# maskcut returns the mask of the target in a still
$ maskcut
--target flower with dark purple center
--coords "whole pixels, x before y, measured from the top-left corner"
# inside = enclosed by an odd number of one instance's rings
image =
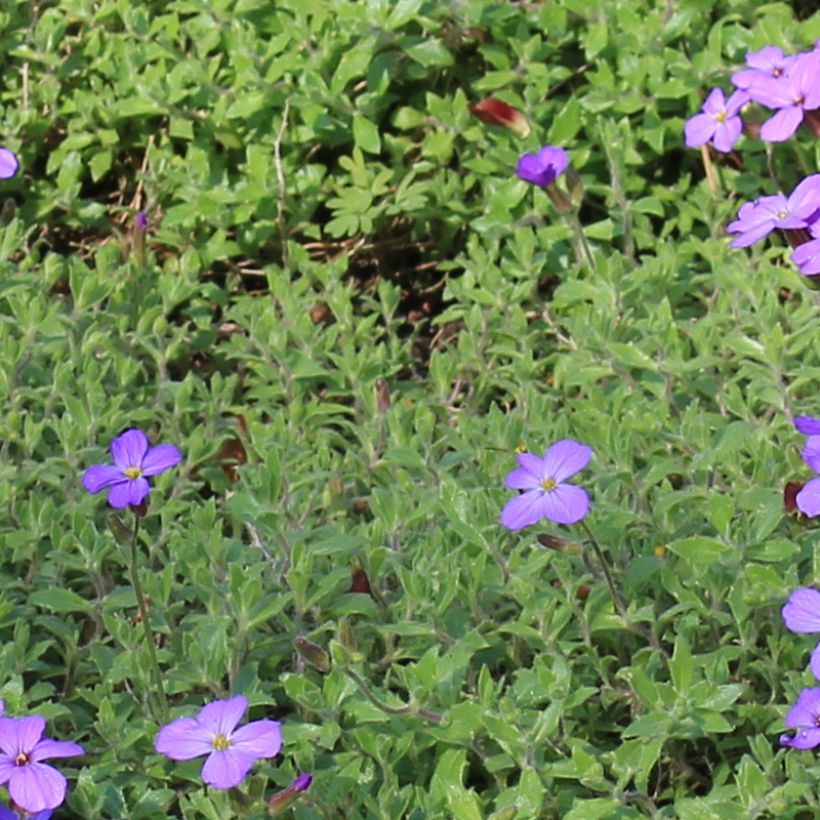
[[[730,223],[727,228],[728,233],[739,234],[731,241],[731,246],[735,248],[747,247],[765,237],[774,229],[789,229],[806,228],[816,220],[820,211],[820,174],[813,174],[803,179],[788,197],[777,195],[765,196],[742,206],[738,214],[738,219]]]
[[[525,154],[520,157],[517,164],[516,174],[521,179],[541,187],[549,186],[565,171],[568,165],[568,156],[562,147],[545,146],[536,154]]]
[[[110,448],[114,466],[106,465],[94,465],[85,471],[82,481],[84,488],[92,494],[106,488],[110,488],[107,500],[110,505],[116,508],[122,508],[128,505],[139,506],[149,494],[150,486],[147,477],[159,474],[181,463],[182,456],[178,448],[172,445],[161,445],[150,447],[146,435],[138,429],[129,429],[111,442]]]
[[[589,499],[585,489],[564,481],[585,468],[593,454],[591,448],[573,440],[565,439],[552,444],[547,450],[543,459],[528,452],[519,454],[517,458],[519,467],[507,475],[505,483],[508,488],[525,491],[508,501],[500,515],[501,525],[515,532],[544,518],[560,524],[574,524],[586,517],[589,507]]]
[[[67,784],[66,778],[54,768],[41,762],[47,759],[83,755],[84,751],[76,742],[56,741],[42,737],[45,726],[45,719],[39,715],[22,718],[0,717],[0,784],[7,784],[9,795],[15,804],[29,814],[57,808],[64,801]]]
[[[820,744],[820,687],[802,689],[795,705],[790,709],[785,719],[786,726],[798,730],[793,736],[783,733],[780,738],[780,745],[803,750],[814,748]]]
[[[731,150],[741,135],[743,124],[739,114],[740,109],[749,101],[749,96],[745,91],[737,90],[726,101],[723,90],[715,87],[709,94],[702,107],[702,112],[689,119],[685,126],[685,142],[688,147],[698,147],[711,141],[717,151],[725,153]]]
[[[218,789],[231,789],[242,781],[257,759],[275,757],[282,745],[280,723],[272,720],[253,721],[237,729],[237,725],[248,708],[248,701],[243,695],[239,695],[229,699],[215,701],[204,706],[196,718],[184,717],[173,721],[159,730],[154,747],[157,752],[177,761],[193,759],[208,754],[201,772],[204,783]]]

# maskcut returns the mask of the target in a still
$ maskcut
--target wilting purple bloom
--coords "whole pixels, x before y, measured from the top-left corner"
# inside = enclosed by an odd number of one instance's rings
[[[813,174],[803,179],[795,188],[788,198],[782,195],[765,196],[742,206],[738,214],[738,219],[728,225],[726,232],[740,234],[730,243],[733,248],[746,247],[763,238],[776,228],[783,229],[805,228],[817,219],[820,208],[820,174]]]
[[[501,524],[511,530],[516,531],[546,518],[561,524],[574,524],[584,518],[588,511],[589,501],[586,491],[577,485],[562,483],[586,467],[592,455],[591,448],[573,440],[565,439],[552,444],[547,450],[543,459],[528,452],[519,454],[517,458],[519,467],[507,475],[505,483],[508,488],[526,491],[507,502],[500,515]]]
[[[820,515],[820,477],[808,481],[798,493],[796,499],[798,509],[806,516],[813,517]],[[815,473],[820,473],[820,435],[810,435],[800,455],[806,463]],[[820,680],[820,647],[814,652],[818,653],[817,668],[811,669]]]
[[[780,738],[780,745],[804,750],[813,748],[820,744],[820,704],[820,687],[802,689],[795,705],[790,709],[785,719],[786,726],[798,730],[794,736],[783,733]]]
[[[760,135],[761,139],[772,142],[784,141],[793,135],[804,119],[804,112],[820,108],[820,51],[815,50],[799,54],[781,77],[764,76],[754,80],[747,89],[752,99],[768,107],[779,110],[761,126]]]
[[[49,820],[53,814],[53,810],[46,810],[34,813],[35,814],[27,813],[17,812],[0,804],[0,820]]]
[[[723,90],[715,87],[709,94],[702,107],[702,112],[689,119],[685,126],[685,142],[688,147],[698,147],[711,140],[716,150],[725,153],[731,150],[741,135],[743,124],[739,114],[740,109],[750,100],[749,96],[744,90],[736,90],[726,101]]]
[[[801,244],[793,250],[791,257],[792,261],[796,264],[803,275],[814,276],[820,273],[820,239],[814,239]]]
[[[772,77],[777,78],[783,75],[795,60],[795,56],[785,56],[780,48],[773,46],[766,46],[758,51],[746,53],[746,61],[748,68],[735,73],[731,79],[734,86],[740,89],[747,89],[756,82],[765,77]]]
[[[116,509],[131,505],[138,505],[148,496],[150,485],[146,477],[156,475],[170,469],[182,461],[182,455],[174,445],[160,445],[150,448],[146,435],[138,429],[129,429],[111,442],[110,449],[115,466],[103,465],[94,465],[85,471],[82,481],[84,488],[92,494],[110,486],[107,502]]]
[[[42,738],[46,720],[39,715],[22,718],[0,718],[0,785],[7,784],[9,795],[16,805],[27,812],[34,813],[58,807],[64,801],[67,784],[65,777],[54,768],[41,762],[45,759],[83,755],[85,751],[76,743]]]
[[[549,185],[564,172],[568,165],[568,156],[561,147],[545,146],[536,154],[525,154],[520,157],[517,164],[516,174],[521,179],[541,187],[545,187]]]
[[[135,221],[135,226],[136,230],[143,233],[147,230],[148,226],[148,217],[146,211],[139,211],[136,216]]]
[[[820,435],[820,418],[806,415],[802,415],[795,418],[793,422],[796,429],[802,434],[811,436],[814,435]]]
[[[274,757],[280,750],[282,741],[279,722],[270,720],[253,721],[236,730],[236,726],[248,708],[248,700],[239,694],[231,699],[215,701],[204,706],[196,718],[180,718],[164,726],[157,735],[155,749],[173,760],[188,760],[208,754],[201,772],[204,782],[218,789],[230,789],[241,782],[257,759]]]
[[[15,153],[4,147],[0,147],[0,179],[6,179],[14,177],[17,173],[19,169],[19,161]]]

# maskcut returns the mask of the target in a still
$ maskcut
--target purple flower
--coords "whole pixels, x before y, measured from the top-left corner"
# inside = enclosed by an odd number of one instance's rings
[[[726,102],[722,89],[716,88],[709,93],[702,107],[702,112],[689,119],[685,126],[685,142],[688,147],[698,147],[711,140],[716,150],[725,153],[731,150],[741,135],[743,124],[738,112],[750,99],[748,94],[742,90],[735,91]]]
[[[803,179],[795,188],[788,198],[782,195],[765,196],[742,206],[738,214],[738,219],[728,225],[727,232],[740,234],[730,243],[733,248],[746,247],[763,238],[776,228],[783,229],[805,228],[816,219],[820,210],[820,174],[813,174]]]
[[[130,429],[114,439],[110,446],[111,453],[115,466],[103,465],[94,465],[85,471],[82,481],[84,488],[92,494],[110,486],[107,502],[116,509],[131,505],[139,505],[148,495],[150,486],[146,476],[152,476],[164,472],[181,462],[182,456],[179,450],[173,445],[159,445],[149,449],[148,439],[143,432],[137,429]]]
[[[754,80],[747,89],[753,100],[778,111],[761,126],[760,135],[761,139],[771,142],[784,141],[793,135],[804,119],[804,112],[820,108],[820,51],[815,50],[799,54],[781,77],[763,76]]]
[[[783,606],[781,613],[786,626],[792,632],[807,634],[820,632],[820,592],[812,588],[798,588],[791,595],[788,602]],[[820,679],[820,644],[818,644],[812,653],[810,661],[810,669],[816,678]]]
[[[545,517],[559,524],[574,524],[584,518],[588,511],[589,501],[586,491],[577,485],[562,483],[567,479],[586,467],[592,455],[592,449],[569,438],[552,444],[547,450],[543,459],[527,452],[517,456],[519,467],[506,476],[505,483],[508,488],[526,491],[507,502],[500,515],[501,524],[511,530],[516,531],[535,523]]]
[[[516,174],[520,179],[542,187],[548,186],[559,176],[564,172],[568,165],[568,156],[561,147],[545,146],[536,154],[525,154],[520,157],[517,164]]]
[[[802,689],[795,705],[790,709],[785,719],[786,727],[797,729],[797,733],[793,736],[783,733],[780,738],[780,745],[800,749],[811,749],[820,744],[820,704],[820,687]]]
[[[809,416],[799,416],[794,419],[794,426],[799,432],[809,436],[816,435],[820,435],[820,418]]]
[[[188,760],[208,754],[201,773],[205,783],[219,789],[229,789],[239,784],[257,759],[273,757],[279,753],[281,742],[280,722],[269,720],[253,721],[236,730],[236,725],[249,707],[245,696],[239,695],[227,700],[218,700],[204,706],[196,718],[180,718],[163,727],[156,737],[155,750],[174,760]]]
[[[0,179],[6,179],[14,177],[17,173],[19,169],[19,162],[15,153],[4,147],[0,147]]]
[[[39,715],[22,718],[0,718],[0,785],[6,784],[11,798],[18,807],[31,814],[58,807],[64,801],[67,783],[64,776],[54,768],[39,761],[52,758],[84,755],[84,749],[74,742],[56,741],[42,737],[46,720]]]
[[[139,211],[136,216],[135,221],[135,229],[139,232],[145,232],[148,227],[148,217],[146,211]]]
[[[802,243],[794,249],[791,255],[791,259],[798,267],[801,274],[808,276],[814,276],[820,273],[820,239],[814,239],[807,242]]]
[[[747,69],[739,71],[732,76],[731,81],[736,88],[747,89],[761,79],[767,77],[779,77],[784,74],[795,60],[795,56],[785,56],[780,48],[773,46],[767,46],[756,52],[749,52],[746,56]]]
[[[820,478],[814,478],[806,483],[796,496],[796,503],[799,510],[808,517],[814,517],[820,514]],[[806,464],[817,473],[820,473],[820,435],[811,435],[807,440],[801,455]],[[820,680],[820,654],[818,652],[817,669],[811,669]]]

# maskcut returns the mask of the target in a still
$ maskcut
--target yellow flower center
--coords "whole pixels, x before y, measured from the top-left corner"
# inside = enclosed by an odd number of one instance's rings
[[[542,489],[546,492],[553,490],[557,486],[557,482],[551,478],[546,478],[542,480],[541,485]]]
[[[227,749],[231,746],[230,740],[226,736],[222,734],[217,734],[214,738],[211,743],[213,748],[218,751],[223,751]]]
[[[727,117],[727,113],[724,111],[720,111],[715,117],[716,122],[718,123],[722,123],[725,121]]]
[[[132,467],[129,467],[123,470],[123,474],[128,478],[132,480],[136,479],[140,477],[142,473],[141,468],[136,466]]]

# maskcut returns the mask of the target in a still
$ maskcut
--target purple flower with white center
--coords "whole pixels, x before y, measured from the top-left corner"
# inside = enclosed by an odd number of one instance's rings
[[[742,206],[738,214],[738,219],[728,225],[726,232],[740,234],[730,243],[733,248],[746,247],[762,239],[775,229],[790,229],[805,228],[817,219],[820,209],[820,174],[813,174],[803,179],[795,188],[788,198],[782,195],[765,196]]]
[[[793,250],[791,257],[792,261],[796,264],[803,275],[810,276],[814,276],[820,273],[820,239],[814,239],[803,243]]]
[[[689,119],[685,126],[685,144],[689,147],[698,147],[711,140],[716,150],[725,153],[730,152],[741,135],[743,124],[738,112],[750,100],[749,96],[744,90],[736,90],[726,101],[723,90],[715,87],[709,94],[702,107],[702,112]]]
[[[500,515],[501,524],[511,530],[516,531],[535,523],[544,518],[560,524],[574,524],[586,517],[589,507],[589,499],[585,489],[564,481],[585,468],[593,454],[591,448],[569,438],[554,443],[546,451],[543,459],[528,452],[519,454],[517,458],[519,467],[507,475],[505,483],[508,488],[525,491],[508,501]]]
[[[786,726],[798,730],[794,736],[783,733],[780,738],[780,745],[803,750],[811,749],[820,744],[820,687],[802,689],[795,705],[790,709],[785,719]]]
[[[788,602],[782,607],[781,613],[786,626],[792,632],[804,634],[820,633],[820,591],[812,588],[799,588],[791,594]],[[820,643],[813,650],[810,660],[810,669],[816,678],[820,679]]]
[[[15,153],[4,147],[0,147],[0,179],[6,179],[14,177],[17,173],[19,169],[19,161]]]
[[[746,53],[746,63],[749,68],[737,72],[732,76],[731,81],[736,88],[747,89],[760,79],[768,77],[778,78],[785,74],[796,58],[792,56],[785,56],[780,48],[773,46],[766,46],[758,51]]]
[[[765,76],[754,80],[747,89],[753,100],[778,111],[761,126],[760,135],[761,139],[771,142],[781,142],[792,136],[803,121],[806,112],[820,107],[820,50],[800,53],[781,77]]]
[[[795,500],[798,508],[803,514],[809,517],[814,517],[820,515],[820,477],[808,481],[798,493]],[[800,455],[806,463],[815,473],[820,473],[820,435],[810,435]],[[820,652],[818,652],[817,667],[811,669],[820,680]]]
[[[53,814],[53,810],[45,810],[32,814],[25,812],[17,812],[0,804],[0,820],[49,820]]]
[[[115,466],[105,465],[94,465],[85,471],[82,481],[84,488],[92,494],[109,487],[108,502],[112,507],[122,508],[128,505],[138,506],[148,496],[150,485],[146,477],[159,474],[179,464],[183,458],[180,452],[174,445],[158,445],[150,448],[146,435],[138,429],[129,429],[111,442],[110,449]]]
[[[156,751],[174,760],[188,760],[208,754],[201,772],[204,783],[218,789],[230,789],[241,782],[257,759],[277,756],[282,744],[280,723],[272,720],[259,720],[248,723],[236,730],[236,726],[249,706],[245,696],[239,695],[229,699],[215,701],[204,706],[196,718],[178,718],[160,729],[155,744]]]
[[[536,154],[525,154],[520,157],[517,164],[516,173],[520,179],[541,187],[549,186],[565,171],[568,165],[568,156],[562,147],[545,146]]]
[[[45,727],[45,719],[39,715],[22,718],[0,718],[0,785],[7,784],[9,794],[14,803],[26,812],[35,813],[58,807],[64,801],[67,784],[66,778],[54,768],[41,762],[46,759],[84,755],[84,750],[77,743],[41,738]]]
[[[796,429],[802,434],[811,436],[816,435],[820,435],[820,418],[806,415],[802,415],[795,418],[793,423]]]

